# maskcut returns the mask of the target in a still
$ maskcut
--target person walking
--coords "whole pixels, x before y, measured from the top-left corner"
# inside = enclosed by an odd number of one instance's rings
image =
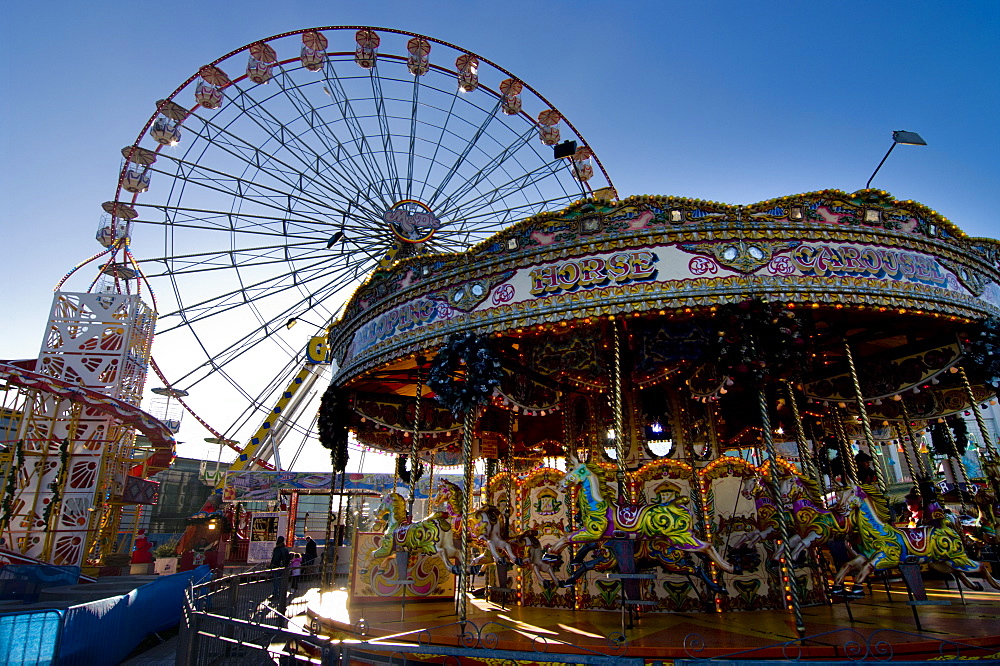
[[[315,565],[317,558],[317,544],[311,537],[307,536],[303,557],[303,564],[306,568],[306,576],[309,577],[315,573],[313,566]]]
[[[303,565],[308,566],[314,564],[317,557],[317,544],[311,537],[307,536],[305,546],[303,557]]]
[[[289,550],[285,545],[284,537],[278,536],[271,554],[270,567],[274,569],[273,578],[273,596],[277,599],[280,593],[281,580],[283,575],[283,569],[287,567],[290,561]]]
[[[290,555],[290,590],[297,590],[303,559],[300,554],[296,552],[292,552]]]

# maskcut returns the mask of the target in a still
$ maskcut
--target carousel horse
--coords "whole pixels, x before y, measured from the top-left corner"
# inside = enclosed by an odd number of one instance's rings
[[[372,552],[372,565],[378,565],[395,552],[404,551],[415,554],[438,555],[450,572],[457,575],[460,569],[457,563],[461,561],[461,550],[457,543],[456,534],[461,527],[461,489],[453,483],[442,481],[440,494],[435,498],[435,506],[443,506],[445,510],[434,511],[430,516],[420,521],[412,522],[407,518],[406,503],[403,497],[395,492],[387,493],[375,513],[378,519],[385,521],[386,526],[380,546]],[[459,512],[456,516],[451,511]]]
[[[538,532],[532,529],[510,538],[510,545],[521,547],[525,557],[517,559],[518,564],[532,570],[544,586],[549,582],[544,580],[543,574],[547,574],[554,587],[559,585],[552,563],[544,559],[544,550],[537,536]]]
[[[492,505],[484,505],[473,513],[473,533],[485,542],[488,550],[473,560],[471,565],[475,566],[489,563],[486,559],[492,555],[492,561],[501,564],[522,564],[511,542],[503,538],[504,522],[500,509]]]
[[[851,529],[850,517],[846,508],[839,502],[833,502],[828,510],[819,504],[819,487],[816,482],[807,478],[793,475],[783,479],[781,495],[791,503],[792,525],[795,531],[794,539],[789,538],[788,561],[793,563],[810,548],[831,545],[834,541],[842,540],[847,558],[835,575],[833,589],[835,593],[843,590],[843,583],[850,572],[855,571],[854,587],[859,588],[872,570],[868,558],[854,549],[846,538]]]
[[[693,530],[694,519],[681,498],[661,504],[636,506],[620,505],[606,499],[607,487],[597,470],[571,454],[567,458],[569,469],[559,485],[563,491],[570,485],[579,485],[581,489],[578,495],[578,510],[581,517],[581,528],[565,534],[548,549],[546,558],[556,558],[569,543],[585,544],[613,539],[646,540],[655,539],[664,551],[674,549],[689,553],[698,553],[712,560],[719,568],[728,573],[734,573],[734,567],[724,559],[712,545],[696,537]]]
[[[983,564],[970,558],[955,528],[948,520],[937,526],[926,525],[914,528],[897,528],[890,524],[884,507],[869,494],[871,490],[855,485],[843,492],[840,500],[850,513],[853,525],[859,531],[862,552],[869,558],[871,566],[876,570],[887,570],[905,563],[924,563],[947,566],[970,589],[981,590],[983,586],[970,580],[967,574],[980,574],[993,589],[1000,590],[1000,586]]]
[[[777,508],[771,497],[770,491],[765,481],[759,477],[750,477],[749,484],[740,491],[743,496],[754,501],[756,520],[756,531],[749,533],[735,544],[733,548],[751,547],[762,541],[775,538],[776,534],[780,533],[780,528],[777,517]],[[781,552],[779,548],[775,553],[774,560],[780,559]]]

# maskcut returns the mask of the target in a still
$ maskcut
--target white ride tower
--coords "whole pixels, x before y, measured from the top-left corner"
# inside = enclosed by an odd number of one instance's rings
[[[36,391],[30,408],[25,408],[18,435],[22,455],[12,515],[4,535],[6,548],[56,565],[81,565],[112,551],[123,511],[123,494],[129,469],[141,461],[135,449],[135,430],[108,414],[51,393]],[[56,292],[35,371],[137,406],[141,399],[155,323],[155,313],[135,294]]]

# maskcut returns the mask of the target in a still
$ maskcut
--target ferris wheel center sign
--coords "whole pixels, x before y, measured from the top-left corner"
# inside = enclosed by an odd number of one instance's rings
[[[406,199],[398,202],[382,214],[383,219],[390,227],[395,235],[402,241],[412,243],[420,243],[429,240],[434,234],[437,229],[441,228],[442,224],[429,207],[419,201]]]

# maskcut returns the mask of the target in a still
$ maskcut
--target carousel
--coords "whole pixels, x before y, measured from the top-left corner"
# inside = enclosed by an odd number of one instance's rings
[[[862,580],[904,577],[910,600],[924,599],[937,569],[997,603],[1000,588],[984,561],[995,560],[1000,460],[990,411],[1000,377],[1000,243],[970,237],[935,211],[876,189],[849,193],[830,189],[741,206],[673,197],[590,198],[519,222],[461,254],[419,252],[371,275],[352,297],[329,339],[338,370],[320,412],[320,440],[337,458],[348,437],[399,457],[400,488],[381,501],[378,530],[357,535],[350,592],[353,604],[421,598],[455,600],[459,622],[466,623],[477,596],[494,605],[546,609],[558,616],[585,610],[622,611],[623,622],[671,614],[779,611],[802,638],[807,632],[804,609],[863,598]],[[403,480],[433,487],[440,500],[424,517],[415,515]],[[437,481],[444,465],[462,465],[463,486]]]

